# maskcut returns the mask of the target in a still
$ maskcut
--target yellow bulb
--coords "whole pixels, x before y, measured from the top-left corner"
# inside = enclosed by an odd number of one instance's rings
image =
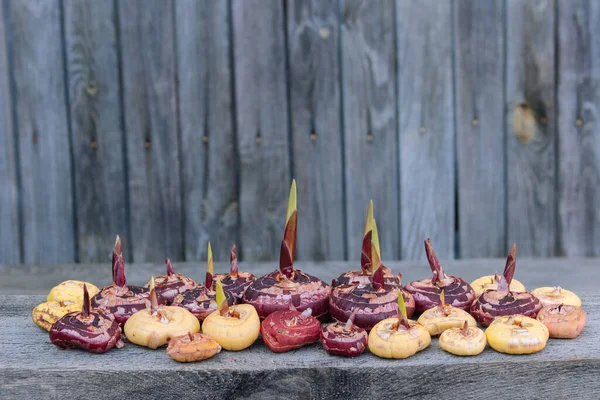
[[[175,306],[160,306],[157,311],[153,313],[151,309],[147,309],[136,312],[126,322],[124,328],[124,332],[128,340],[135,344],[153,349],[166,345],[171,338],[190,333],[194,334],[200,331],[200,324],[196,317],[186,309]]]
[[[47,331],[49,331],[54,323],[67,314],[71,312],[82,311],[82,303],[73,301],[66,300],[64,301],[50,301],[42,303],[35,307],[32,311],[32,319],[34,323]]]
[[[440,347],[444,350],[452,354],[462,356],[474,356],[480,354],[485,348],[487,342],[485,333],[482,330],[475,326],[469,326],[465,328],[451,328],[444,331],[439,338]]]
[[[83,303],[83,286],[86,285],[90,298],[96,295],[100,291],[98,287],[88,282],[73,280],[67,280],[52,288],[47,298],[47,301],[71,301]]]
[[[533,290],[531,294],[538,298],[544,307],[555,306],[562,305],[569,305],[577,307],[581,307],[581,300],[574,292],[564,289],[560,287],[541,287]]]
[[[530,354],[543,350],[549,337],[549,332],[546,326],[540,322],[529,317],[518,315],[513,316],[505,316],[496,318],[489,326],[486,331],[486,338],[489,345],[495,350],[502,353],[511,354]]]
[[[215,311],[206,317],[202,327],[203,333],[215,339],[225,350],[236,351],[242,350],[252,345],[258,337],[260,332],[260,320],[256,311],[252,305],[244,304],[230,306],[228,311],[225,315],[221,315],[219,310]]]
[[[485,291],[494,290],[498,290],[498,284],[495,279],[495,276],[491,275],[487,275],[489,276],[484,276],[475,280],[470,284],[473,289],[475,293],[475,297],[477,297]],[[526,290],[524,285],[520,281],[513,279],[510,286],[509,290],[515,292],[525,292]]]
[[[464,326],[465,321],[472,327],[478,326],[475,320],[468,312],[449,305],[446,305],[442,308],[438,306],[424,311],[418,319],[418,322],[427,329],[431,336],[436,336],[451,328],[460,328]]]
[[[431,337],[428,331],[420,323],[409,320],[410,330],[400,326],[397,330],[398,318],[388,318],[376,324],[371,331],[368,338],[368,345],[370,352],[382,358],[405,359],[428,347],[431,342]]]

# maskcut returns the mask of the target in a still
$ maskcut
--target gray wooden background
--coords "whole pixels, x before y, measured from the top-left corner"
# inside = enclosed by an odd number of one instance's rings
[[[421,0],[221,0],[105,0],[0,0],[0,263],[50,263],[107,261],[117,232],[123,237],[128,260],[160,262],[166,255],[176,260],[203,260],[209,239],[219,261],[226,259],[232,242],[237,242],[243,260],[272,260],[278,257],[290,180],[295,176],[299,185],[299,259],[358,259],[368,199],[374,200],[384,260],[422,258],[422,239],[431,237],[441,258],[503,257],[511,242],[517,242],[520,256],[600,256],[600,1],[590,0]]]

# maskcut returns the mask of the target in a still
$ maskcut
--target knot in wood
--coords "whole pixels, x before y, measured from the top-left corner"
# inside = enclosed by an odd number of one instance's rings
[[[96,96],[98,90],[96,81],[90,81],[87,86],[86,89],[87,94],[93,97]]]
[[[513,110],[512,125],[513,131],[518,140],[522,143],[529,143],[533,138],[536,131],[536,122],[533,110],[525,103],[521,103]]]

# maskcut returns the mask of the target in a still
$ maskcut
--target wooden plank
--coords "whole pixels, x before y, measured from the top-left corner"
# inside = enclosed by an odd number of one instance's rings
[[[384,261],[399,258],[400,250],[398,178],[398,146],[396,112],[396,91],[394,4],[392,0],[379,1],[377,7],[372,7],[369,3],[356,0],[342,0],[341,48],[344,139],[347,236],[349,259],[359,260],[365,219],[369,200],[373,199]]]
[[[455,190],[454,173],[455,169],[452,58],[452,31],[451,2],[441,2],[434,0],[427,0],[417,4],[408,0],[399,0],[396,5],[397,14],[398,76],[398,109],[399,119],[401,219],[402,246],[401,257],[424,259],[422,240],[428,237],[432,239],[437,254],[443,259],[454,258]]]
[[[5,346],[0,347],[0,385],[4,398],[59,398],[63,399],[125,397],[133,399],[183,396],[197,398],[291,398],[295,399],[348,398],[384,398],[397,397],[454,399],[459,398],[533,398],[556,399],[572,398],[595,399],[600,388],[597,372],[600,365],[597,338],[600,327],[600,294],[595,291],[580,292],[584,306],[588,312],[587,325],[576,340],[549,340],[544,350],[535,354],[517,357],[497,353],[489,347],[476,357],[456,357],[441,350],[436,337],[428,348],[405,360],[380,359],[368,352],[356,358],[344,358],[329,356],[319,342],[285,354],[271,353],[260,339],[247,350],[234,353],[223,351],[200,364],[183,365],[168,359],[164,349],[153,350],[128,343],[121,349],[114,349],[103,355],[91,357],[79,351],[58,349],[49,342],[47,333],[33,324],[29,312],[35,305],[44,300],[43,296],[0,296],[0,328]],[[535,272],[542,275],[546,270],[543,266]],[[424,392],[423,376],[429,378]],[[510,385],[504,391],[502,383],[509,381]]]
[[[183,259],[183,241],[177,106],[173,2],[160,0],[118,2],[122,63],[122,72],[129,186],[130,195],[132,252],[134,261],[159,260],[167,256],[175,260]]]
[[[556,124],[555,101],[555,9],[553,0],[537,0],[531,1],[509,0],[507,4],[507,32],[506,43],[507,51],[506,84],[507,120],[507,221],[508,243],[517,243],[519,254],[523,256],[553,256],[556,251],[556,171],[555,158]]]
[[[21,201],[23,220],[23,260],[27,263],[59,263],[75,261],[76,240],[74,230],[73,196],[64,63],[61,25],[60,4],[58,0],[42,0],[33,2],[8,2],[9,29],[13,61],[13,78],[15,85],[15,124],[18,131],[18,141],[22,192]]]
[[[117,370],[112,363],[98,368],[62,368],[58,374],[55,370],[63,365],[53,363],[52,368],[40,369],[3,368],[0,372],[0,385],[4,387],[3,398],[7,400],[27,398],[79,399],[83,397],[101,400],[100,394],[113,397],[125,396],[129,399],[190,398],[200,399],[223,398],[273,399],[281,398],[296,399],[351,398],[388,399],[392,397],[423,399],[431,398],[451,400],[454,395],[466,398],[481,398],[498,396],[513,397],[516,391],[521,399],[536,398],[563,400],[576,393],[579,400],[596,400],[595,395],[600,389],[597,373],[600,363],[597,359],[575,358],[556,359],[537,361],[529,357],[510,357],[494,354],[497,361],[481,362],[481,357],[470,357],[460,363],[455,355],[444,354],[446,358],[453,357],[450,363],[433,363],[428,357],[428,349],[415,356],[421,363],[399,360],[379,360],[375,363],[366,363],[363,356],[348,360],[330,356],[316,345],[286,354],[269,354],[266,358],[253,347],[249,351],[232,354],[224,351],[199,365],[195,364],[183,366],[169,359],[165,350],[135,349],[139,354],[131,358],[130,362],[153,363],[153,369],[132,369],[124,358],[132,355],[130,349],[121,349],[123,370]],[[207,366],[226,357],[237,364],[253,365],[256,371]],[[423,376],[431,377],[425,395],[418,395],[423,388]],[[327,364],[318,364],[313,357],[313,352],[328,359]],[[114,360],[116,353],[103,356],[86,358],[97,361],[109,359]],[[281,360],[290,360],[307,367],[299,368],[291,364],[282,368]],[[40,328],[32,326],[37,332],[36,342],[47,340]],[[554,341],[555,346],[565,345],[571,349],[575,341]],[[505,389],[501,384],[510,379],[510,386]],[[588,344],[588,352],[597,349]],[[450,395],[447,388],[454,385]],[[47,343],[44,351],[52,345]],[[510,368],[505,367],[510,360]]]
[[[17,157],[14,137],[13,114],[9,75],[9,63],[7,45],[7,40],[4,27],[5,22],[4,7],[0,6],[0,21],[3,25],[0,29],[0,222],[0,263],[21,263],[20,249],[21,243],[19,218]]]
[[[458,204],[460,257],[500,257],[508,253],[505,241],[505,220],[506,216],[505,195],[504,99],[504,3],[499,0],[481,2],[476,0],[460,0],[455,2],[454,17],[454,42],[456,58],[456,126],[458,181]]]
[[[561,254],[569,256],[581,255],[589,256],[600,255],[600,136],[598,135],[600,112],[600,44],[598,40],[600,21],[600,4],[595,1],[562,1],[558,2],[558,77],[558,130],[560,134],[558,142],[559,172],[559,204],[560,244]]]
[[[64,1],[64,17],[72,138],[74,157],[75,186],[77,202],[76,216],[80,262],[109,261],[115,236],[121,235],[128,254],[130,246],[126,211],[127,201],[122,116],[119,77],[115,12],[114,3],[90,0],[76,1]]]
[[[299,1],[287,0],[289,65],[290,107],[294,175],[300,188],[298,201],[303,210],[298,222],[298,240],[297,258],[312,260],[345,260],[344,204],[341,119],[340,98],[339,25],[337,0],[305,0]]]
[[[276,0],[232,0],[232,6],[235,71],[235,92],[236,122],[240,163],[240,240],[242,257],[246,260],[278,260],[285,222],[285,213],[290,182],[289,131],[286,73],[285,29],[283,3]],[[300,220],[308,205],[298,203]],[[306,189],[299,187],[301,193]]]
[[[207,260],[207,242],[211,240],[215,259],[222,260],[229,259],[231,245],[238,240],[237,155],[233,127],[232,100],[232,69],[230,63],[231,40],[229,32],[229,3],[224,1],[208,2],[198,2],[193,0],[175,2],[178,81],[181,135],[181,156],[184,216],[185,220],[185,260]]]

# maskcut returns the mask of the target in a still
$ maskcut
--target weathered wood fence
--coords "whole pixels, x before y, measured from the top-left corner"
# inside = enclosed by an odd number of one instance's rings
[[[600,29],[600,2],[593,0],[422,1],[400,0],[233,0],[229,1],[161,0],[0,0],[0,263],[53,263],[107,260],[116,232],[123,236],[129,260],[158,262],[166,256],[179,260],[202,260],[209,238],[220,261],[225,259],[232,243],[237,242],[244,260],[276,259],[283,229],[287,192],[292,176],[299,182],[299,259],[358,259],[367,201],[373,197],[385,260],[422,258],[422,238],[431,237],[441,258],[505,256],[509,243],[517,242],[522,256],[600,255]]]

